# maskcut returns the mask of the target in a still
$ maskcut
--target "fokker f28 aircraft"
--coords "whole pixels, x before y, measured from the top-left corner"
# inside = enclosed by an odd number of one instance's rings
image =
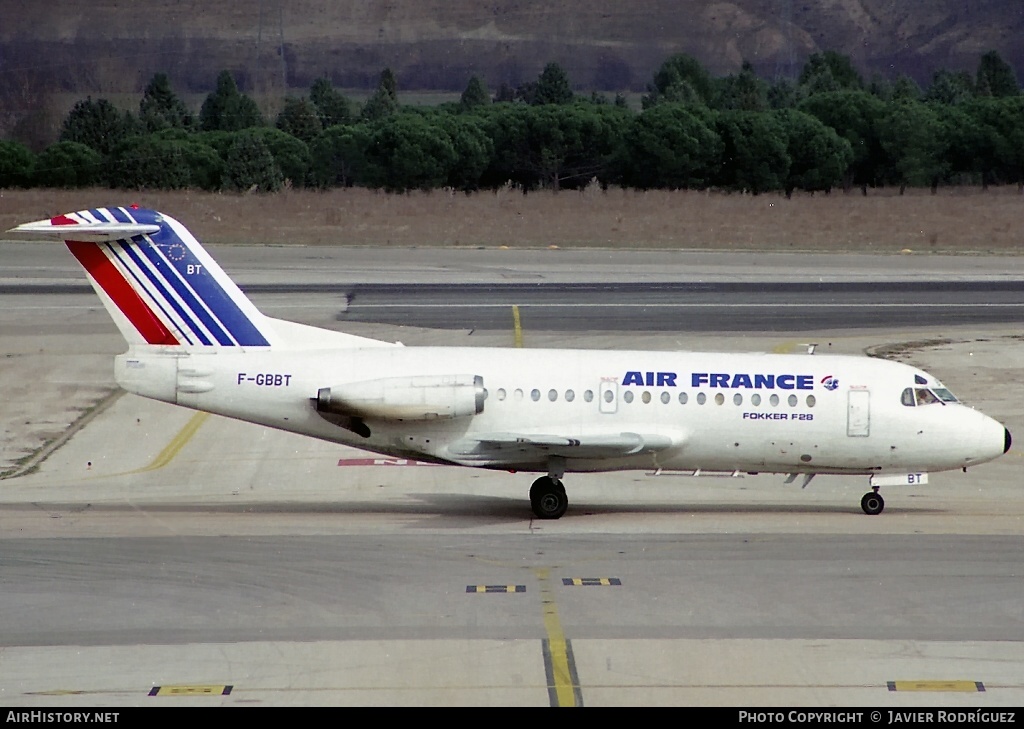
[[[529,492],[534,515],[552,520],[564,515],[569,502],[561,479],[568,472],[643,470],[739,474],[777,473],[806,484],[817,474],[868,475],[870,488],[860,503],[868,515],[883,511],[882,485],[927,483],[927,472],[966,468],[995,459],[1010,448],[1010,432],[999,423],[963,404],[933,376],[909,365],[862,356],[662,351],[533,350],[513,348],[408,347],[263,316],[184,226],[163,213],[131,206],[86,210],[17,226],[11,233],[66,241],[129,345],[115,360],[116,381],[127,391],[146,397],[383,454],[443,464],[540,473]]]

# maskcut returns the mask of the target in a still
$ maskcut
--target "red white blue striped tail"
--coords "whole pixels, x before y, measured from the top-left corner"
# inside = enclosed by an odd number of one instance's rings
[[[274,336],[271,325],[185,227],[171,217],[149,209],[117,207],[85,210],[18,226],[12,232],[31,236],[63,239],[87,273],[91,283],[129,344],[182,346],[188,348],[270,347]]]

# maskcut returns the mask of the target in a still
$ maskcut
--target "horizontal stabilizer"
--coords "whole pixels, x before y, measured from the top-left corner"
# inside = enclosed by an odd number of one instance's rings
[[[114,222],[76,223],[69,224],[61,222],[61,218],[50,219],[22,224],[7,231],[20,237],[93,242],[101,242],[130,239],[135,236],[155,234],[160,231],[160,225]]]

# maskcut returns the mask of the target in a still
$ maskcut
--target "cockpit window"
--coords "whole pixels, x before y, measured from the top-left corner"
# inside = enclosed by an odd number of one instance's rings
[[[958,402],[956,398],[948,389],[942,388],[908,388],[903,389],[901,396],[901,403],[907,407],[921,406],[938,403],[953,402]]]

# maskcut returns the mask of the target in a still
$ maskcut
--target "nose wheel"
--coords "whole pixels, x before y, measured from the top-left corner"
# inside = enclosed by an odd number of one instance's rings
[[[535,481],[530,490],[530,499],[533,512],[538,519],[558,519],[566,512],[568,505],[567,495],[561,480],[548,476],[544,476]]]
[[[869,492],[862,497],[861,506],[865,514],[872,515],[878,515],[884,510],[884,500],[876,487],[873,491]]]

